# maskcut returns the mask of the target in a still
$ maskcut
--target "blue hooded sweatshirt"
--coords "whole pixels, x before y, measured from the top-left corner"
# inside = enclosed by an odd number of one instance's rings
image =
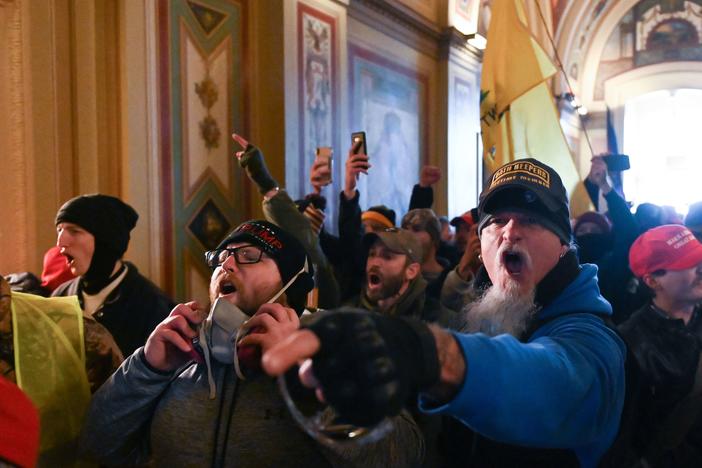
[[[539,320],[551,319],[535,331],[526,344],[507,334],[489,337],[481,333],[471,334],[454,333],[467,365],[465,379],[453,400],[442,406],[432,406],[429,399],[420,396],[420,406],[425,412],[446,414],[456,417],[477,433],[499,442],[530,447],[572,449],[583,467],[594,467],[616,438],[625,394],[625,377],[624,366],[626,350],[623,341],[594,314],[612,315],[611,305],[600,295],[595,265],[583,265],[582,270],[573,282],[537,315]]]

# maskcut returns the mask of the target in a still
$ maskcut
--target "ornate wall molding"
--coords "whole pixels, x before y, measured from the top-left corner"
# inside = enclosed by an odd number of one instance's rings
[[[349,4],[348,15],[353,18],[425,54],[435,58],[440,57],[441,45],[443,34],[442,28],[400,3],[390,0],[354,0]]]
[[[478,49],[467,42],[468,37],[453,27],[447,27],[441,35],[440,44],[440,58],[450,58],[454,60],[464,58],[467,62],[472,64],[476,60],[482,62],[483,51]]]
[[[349,16],[431,57],[438,59],[445,59],[452,55],[450,51],[457,51],[462,54],[482,60],[482,51],[466,43],[468,37],[454,27],[446,27],[433,22],[400,2],[389,0],[354,0],[349,3],[348,12]]]

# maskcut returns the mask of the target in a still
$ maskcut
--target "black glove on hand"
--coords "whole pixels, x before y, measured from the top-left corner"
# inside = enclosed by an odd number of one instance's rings
[[[334,312],[322,313],[306,327],[317,335],[321,343],[320,351],[313,357],[313,371],[320,384],[327,402],[332,405],[339,415],[350,423],[360,426],[371,426],[381,421],[384,417],[397,415],[411,397],[437,383],[441,374],[434,337],[427,325],[421,322],[402,318],[390,317],[358,309],[342,308]]]
[[[268,170],[262,153],[255,145],[249,144],[239,160],[239,165],[246,170],[248,177],[257,184],[261,195],[279,186]]]

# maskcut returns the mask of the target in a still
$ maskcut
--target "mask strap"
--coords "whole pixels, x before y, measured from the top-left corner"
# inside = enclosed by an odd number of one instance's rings
[[[207,335],[205,330],[207,323],[200,327],[199,334],[199,341],[200,345],[203,349],[203,353],[207,372],[209,388],[209,399],[213,400],[216,396],[216,388],[212,372],[209,347],[208,344]]]
[[[247,380],[243,373],[240,366],[237,351],[238,346],[237,345],[239,340],[241,336],[242,329],[243,329],[247,322],[244,322],[237,330],[233,344],[233,357],[234,369],[236,374],[238,378],[242,380]]]
[[[246,323],[245,321],[238,329],[234,340],[233,347],[234,357],[233,355],[234,369],[236,374],[239,379],[246,380],[246,378],[241,369],[237,352],[237,343],[241,337],[242,331],[245,327]],[[308,261],[306,257],[303,268],[299,271],[284,285],[282,289],[271,298],[267,303],[272,303],[276,301],[294,282],[301,274],[309,271]]]
[[[268,299],[267,303],[272,303],[276,301],[294,282],[301,274],[309,271],[308,262],[307,258],[305,258],[305,262],[303,268],[294,275],[283,287],[280,291],[269,300]]]

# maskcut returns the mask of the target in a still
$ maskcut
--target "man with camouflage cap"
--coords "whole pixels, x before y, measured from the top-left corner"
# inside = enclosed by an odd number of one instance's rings
[[[366,256],[365,277],[361,294],[346,304],[368,310],[394,316],[412,317],[427,322],[438,322],[447,325],[448,311],[439,305],[438,300],[426,297],[427,281],[422,277],[421,266],[423,256],[422,245],[409,230],[393,228],[381,231],[367,233],[362,240],[363,250]]]

